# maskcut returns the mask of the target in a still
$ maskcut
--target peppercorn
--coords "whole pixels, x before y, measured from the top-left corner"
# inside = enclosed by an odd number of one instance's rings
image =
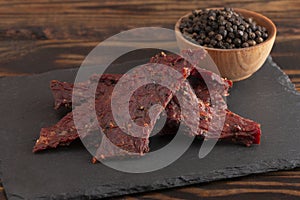
[[[198,35],[198,34],[194,32],[192,35],[192,37],[193,39],[197,39]]]
[[[265,27],[261,26],[254,21],[253,18],[245,18],[240,14],[236,12],[231,8],[226,8],[218,10],[208,9],[198,11],[196,10],[192,11],[192,14],[182,19],[179,25],[179,30],[183,33],[184,37],[188,40],[193,42],[207,47],[216,48],[226,49],[237,48],[244,48],[258,44],[264,42],[268,37],[268,33]]]
[[[252,46],[256,45],[256,42],[253,40],[249,40],[247,43],[250,45],[248,46]]]
[[[257,26],[255,24],[251,24],[250,27],[252,30],[253,31],[255,32],[257,30]]]
[[[225,42],[224,45],[225,48],[228,49],[230,48],[230,44],[227,42]]]
[[[221,41],[223,38],[221,34],[217,34],[215,37],[215,38],[217,41]]]
[[[256,36],[256,34],[252,32],[250,34],[249,32],[249,37],[250,39],[254,39]]]
[[[204,43],[204,41],[200,39],[197,40],[198,44],[203,45]]]
[[[232,27],[228,27],[227,30],[229,32],[233,32],[234,31]]]
[[[215,34],[215,32],[214,31],[210,31],[208,34],[208,35],[211,39]]]
[[[206,37],[204,40],[205,43],[208,44],[210,43],[210,38]]]
[[[255,34],[257,37],[261,37],[262,35],[262,34],[258,29],[256,32],[255,30]]]
[[[219,26],[217,22],[216,22],[212,22],[211,25],[211,26],[215,31]]]
[[[210,40],[210,44],[213,46],[214,46],[218,43],[217,42],[215,39],[211,39],[213,40]]]
[[[239,47],[241,44],[241,40],[239,38],[235,38],[233,41],[234,45],[237,47]]]
[[[238,28],[237,25],[233,25],[232,27],[235,32]]]
[[[245,31],[242,37],[242,41],[245,42],[248,40],[248,33],[246,32]]]
[[[249,44],[246,42],[245,41],[242,45],[242,47],[247,48],[245,47],[249,47]]]
[[[232,23],[231,22],[227,22],[225,26],[227,28],[228,28],[232,27]]]
[[[234,33],[230,32],[229,34],[228,32],[228,37],[232,39],[236,37],[235,36]]]
[[[204,40],[206,37],[207,36],[203,33],[202,33],[200,34],[199,35],[199,39]]]
[[[256,44],[257,42],[258,44],[263,42],[264,41],[262,37],[258,37],[256,40]]]
[[[263,33],[262,38],[263,36],[263,40],[264,39],[268,38],[268,34],[267,33]]]
[[[240,37],[242,37],[244,34],[244,32],[240,30],[237,31],[237,36]]]
[[[232,23],[235,23],[233,24],[239,26],[241,23],[239,20],[236,20]]]
[[[188,28],[186,31],[191,34],[193,33],[193,29],[192,28]]]
[[[224,45],[223,41],[218,41],[217,44],[218,48],[219,47],[225,46]]]
[[[209,20],[213,21],[216,20],[215,16],[209,16]]]
[[[219,26],[219,31],[224,31],[226,29],[225,26],[221,26],[223,25]]]
[[[206,26],[205,29],[206,32],[209,32],[213,29],[209,26]]]
[[[218,18],[219,21],[224,21],[225,18],[223,17],[225,16],[219,15]]]
[[[247,23],[242,24],[244,25],[245,29],[248,29],[250,25]]]
[[[234,21],[234,19],[232,18],[227,18],[228,21],[233,23]]]
[[[253,18],[251,17],[246,20],[251,24],[253,22]]]
[[[230,44],[232,43],[232,39],[231,38],[227,38],[226,41],[229,45]]]
[[[227,30],[222,30],[224,31],[219,31],[219,32],[223,37],[224,39],[227,35]]]
[[[219,20],[219,24],[223,26],[226,25],[227,22],[224,18],[223,20]]]

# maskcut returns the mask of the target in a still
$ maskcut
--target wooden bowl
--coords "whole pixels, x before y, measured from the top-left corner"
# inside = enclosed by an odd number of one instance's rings
[[[256,21],[258,25],[263,26],[267,29],[269,35],[267,40],[262,43],[247,48],[227,49],[208,48],[191,42],[184,38],[182,34],[179,29],[179,26],[182,19],[192,14],[191,12],[185,15],[178,20],[175,26],[175,30],[177,42],[180,49],[195,49],[201,47],[207,51],[217,66],[220,72],[221,76],[229,79],[235,81],[243,80],[249,77],[261,67],[270,53],[275,40],[276,34],[276,27],[272,21],[266,17],[258,13],[251,11],[237,8],[233,8],[235,12],[241,13],[245,18],[252,17]],[[223,9],[221,8],[208,8],[211,9]]]

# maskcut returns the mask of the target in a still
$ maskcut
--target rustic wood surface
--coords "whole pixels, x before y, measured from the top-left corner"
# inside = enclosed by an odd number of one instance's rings
[[[146,1],[132,0],[105,0],[101,1],[61,0],[0,0],[0,76],[10,76],[27,75],[44,72],[56,69],[78,67],[90,50],[94,48],[96,44],[112,35],[131,28],[147,26],[158,26],[168,28],[172,28],[179,17],[193,9],[199,8],[228,6],[248,9],[262,13],[274,21],[278,29],[278,35],[271,55],[290,77],[300,92],[300,68],[299,64],[300,50],[300,0],[274,0],[270,1],[256,0],[222,0],[199,1],[169,0],[150,0]],[[269,173],[261,175],[254,175],[247,177],[179,188],[122,197],[126,199],[237,199],[300,199],[300,168],[290,171]],[[4,187],[0,187],[0,199],[5,199]]]

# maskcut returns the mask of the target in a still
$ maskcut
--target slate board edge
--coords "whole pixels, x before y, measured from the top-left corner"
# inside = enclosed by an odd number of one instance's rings
[[[267,60],[270,64],[272,66],[278,69],[282,74],[282,76],[278,79],[281,79],[277,81],[282,85],[290,92],[296,95],[300,95],[300,92],[297,91],[295,86],[296,85],[292,83],[288,75],[282,70],[278,64],[274,62],[272,57],[270,56],[268,56]]]
[[[180,176],[169,179],[164,180],[157,183],[155,182],[151,185],[142,185],[130,187],[123,187],[120,185],[106,185],[92,189],[88,191],[80,191],[71,193],[64,193],[55,195],[47,196],[40,196],[35,199],[44,199],[42,200],[51,199],[93,199],[119,196],[131,194],[135,194],[140,193],[173,188],[195,184],[206,183],[214,181],[229,179],[233,178],[242,177],[249,175],[258,174],[282,170],[290,170],[300,166],[300,157],[296,159],[291,161],[283,160],[274,160],[267,162],[260,163],[235,167],[227,168],[223,170],[214,171],[206,176],[201,176],[201,174],[195,174],[183,176]],[[9,197],[20,197],[19,195],[15,194],[9,194]]]
[[[189,185],[194,184],[205,183],[213,181],[221,180],[245,176],[252,174],[257,174],[274,171],[284,170],[288,170],[293,169],[300,166],[300,157],[291,161],[283,160],[278,160],[278,159],[267,162],[262,162],[254,164],[235,167],[227,168],[223,170],[214,171],[204,176],[200,174],[195,174],[183,176],[180,176],[165,180],[158,183],[154,182],[153,184],[149,185],[143,185],[128,187],[122,187],[122,185],[113,185],[113,187],[106,185],[85,191],[82,190],[71,193],[64,193],[48,196],[40,196],[35,199],[53,199],[72,198],[79,199],[102,198],[109,197],[146,192]],[[270,65],[278,69],[282,74],[278,81],[280,84],[284,86],[287,91],[296,95],[300,95],[300,93],[295,89],[295,85],[291,82],[289,78],[273,60],[270,55],[267,60]],[[10,193],[6,195],[10,198],[23,199],[17,194]],[[65,70],[54,70],[45,73],[30,75],[33,76],[37,76],[38,77],[56,71],[64,71]],[[23,76],[13,77],[0,77],[1,79],[9,78],[9,79],[13,78],[28,77],[28,75]],[[1,169],[0,171],[0,179],[3,175]],[[0,163],[0,170],[1,168],[1,160]],[[68,71],[71,69],[64,69]],[[5,189],[5,182],[4,187]]]

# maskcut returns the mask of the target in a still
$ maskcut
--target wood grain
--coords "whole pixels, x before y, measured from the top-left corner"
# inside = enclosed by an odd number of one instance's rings
[[[158,26],[172,29],[179,17],[194,9],[226,6],[243,8],[259,12],[272,19],[278,29],[276,41],[271,54],[274,59],[290,77],[296,88],[300,92],[300,68],[299,64],[300,52],[300,0],[274,0],[270,1],[254,0],[212,0],[208,1],[158,0],[141,1],[137,0],[105,0],[99,1],[67,0],[29,0],[25,1],[19,0],[0,0],[0,76],[12,76],[36,74],[56,69],[78,67],[89,52],[100,42],[112,35],[131,28],[149,26]],[[207,184],[202,184],[186,187],[123,197],[119,199],[211,199],[217,200],[222,199],[299,199],[300,168],[293,171],[275,172],[223,181],[219,181]],[[5,193],[0,186],[0,200],[5,199]]]
[[[145,194],[143,195],[135,195],[132,197],[137,197],[141,199],[156,199],[161,196],[166,196],[171,197],[175,199],[223,199],[227,200],[234,199],[298,199],[300,196],[300,169],[296,169],[296,171],[292,171],[272,172],[260,175],[254,175],[242,178],[237,178],[230,180],[222,181],[218,181],[207,184],[200,184],[193,186],[184,187],[176,189],[163,190],[159,192]]]

